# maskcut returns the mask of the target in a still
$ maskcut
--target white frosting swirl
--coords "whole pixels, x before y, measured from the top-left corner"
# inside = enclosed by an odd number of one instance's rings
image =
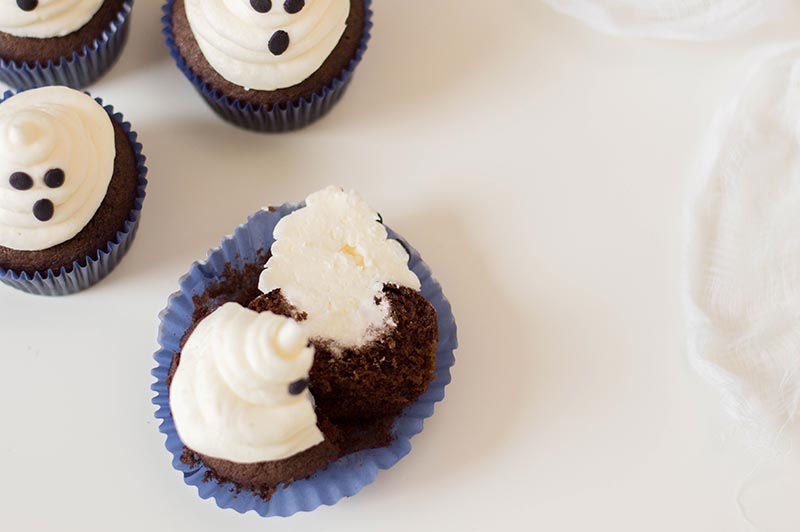
[[[89,22],[103,4],[103,0],[38,0],[38,5],[30,11],[26,11],[19,7],[15,0],[1,0],[0,5],[0,31],[19,37],[46,38],[61,37],[77,31]]]
[[[185,7],[188,21],[203,54],[213,68],[228,81],[248,89],[273,90],[297,85],[312,75],[326,60],[344,33],[350,9],[350,0],[306,0],[304,7],[295,14],[286,13],[283,0],[273,0],[271,9],[266,14],[256,11],[249,0],[186,0]],[[269,43],[275,33],[285,31],[289,38],[288,48],[278,56],[270,50]]]
[[[384,284],[393,284],[419,290],[421,282],[408,266],[409,255],[398,241],[389,238],[377,212],[354,192],[346,192],[334,186],[308,196],[304,207],[281,219],[274,229],[275,241],[271,248],[272,255],[260,277],[259,288],[264,294],[278,288],[290,303],[308,315],[302,326],[310,337],[328,339],[343,347],[363,345],[376,338],[385,328],[393,325],[389,318],[389,306],[382,292]]]
[[[69,240],[79,233],[93,217],[104,199],[113,173],[116,154],[113,125],[106,111],[87,94],[64,87],[46,87],[22,92],[0,104],[0,246],[22,251],[43,250]],[[51,202],[53,207],[52,217],[43,222],[34,215],[35,205],[40,201]],[[30,176],[32,187],[22,190],[12,187],[11,176],[20,172]],[[59,168],[64,174],[63,184],[54,188],[45,184],[45,174]]]
[[[323,436],[317,427],[312,397],[307,389],[294,396],[289,391],[290,384],[306,378],[313,362],[314,351],[298,324],[290,319],[267,312],[257,313],[234,303],[227,303],[199,323],[183,347],[179,365],[170,386],[170,403],[177,432],[186,446],[198,453],[239,463],[253,463],[278,460],[292,456],[323,441]]]

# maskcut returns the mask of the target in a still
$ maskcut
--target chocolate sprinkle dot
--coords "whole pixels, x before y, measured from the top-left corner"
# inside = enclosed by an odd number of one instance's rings
[[[288,388],[289,394],[295,396],[300,394],[304,392],[308,388],[309,382],[307,379],[301,379],[290,384]]]
[[[253,9],[259,13],[266,13],[270,11],[272,7],[272,3],[271,0],[250,0],[250,3]]]
[[[53,217],[54,211],[54,207],[53,202],[47,199],[43,199],[36,202],[33,207],[33,213],[36,218],[40,221],[45,222],[49,220]]]
[[[29,174],[22,172],[15,172],[10,175],[9,182],[12,187],[17,190],[27,190],[33,187],[33,180]]]
[[[17,4],[20,9],[28,12],[32,11],[38,7],[38,0],[17,0]]]
[[[58,168],[47,170],[44,180],[46,185],[50,188],[57,188],[61,187],[64,183],[65,179],[65,175],[64,171]]]
[[[291,14],[295,14],[302,10],[305,5],[305,0],[286,0],[284,4],[284,8],[287,13]]]
[[[272,54],[278,56],[283,54],[288,48],[290,39],[288,33],[282,30],[277,30],[272,36],[269,41],[269,49]]]

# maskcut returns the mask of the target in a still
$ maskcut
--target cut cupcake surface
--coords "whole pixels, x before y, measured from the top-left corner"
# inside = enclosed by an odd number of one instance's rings
[[[0,4],[0,58],[18,63],[45,64],[49,61],[57,62],[62,58],[70,58],[74,52],[79,52],[86,46],[91,46],[94,40],[100,38],[103,32],[109,30],[112,23],[124,8],[126,0],[25,0],[20,2],[9,0]]]
[[[182,341],[182,353],[175,353],[167,382],[173,394],[185,351],[204,336],[205,323],[225,308],[273,319],[279,316],[303,331],[314,354],[308,375],[308,390],[314,400],[317,427],[323,436],[321,443],[298,450],[294,455],[256,462],[235,457],[235,453],[207,453],[184,440],[187,449],[181,460],[190,465],[201,463],[209,469],[209,481],[229,482],[269,499],[277,486],[310,476],[343,456],[360,450],[387,446],[392,442],[391,428],[393,419],[425,392],[434,375],[438,331],[436,311],[418,291],[419,282],[407,267],[408,255],[398,242],[389,239],[377,213],[368,208],[356,194],[330,188],[309,197],[306,206],[283,218],[275,228],[276,240],[270,251],[264,252],[264,263],[240,268],[226,267],[226,276],[194,298],[195,309],[192,322]],[[279,287],[262,294],[252,288],[264,274],[271,266],[281,268],[281,239],[302,239],[306,249],[327,250],[332,256],[316,255],[313,262],[325,271],[333,262],[346,269],[366,270],[367,283],[362,278],[351,291],[359,296],[355,308],[372,307],[365,315],[380,320],[364,328],[361,320],[353,321],[359,330],[345,343],[340,320],[320,320],[318,314],[323,307],[309,305],[307,310],[296,304],[302,297],[290,302]],[[319,298],[346,295],[335,282],[336,278],[355,279],[339,271],[335,278],[322,275],[328,282],[307,287]],[[327,219],[337,210],[353,227],[340,227],[341,231],[326,231],[315,221]],[[331,304],[331,313],[348,314],[350,307]],[[181,409],[172,408],[176,426],[181,435]],[[320,324],[334,324],[328,336],[320,332]],[[206,406],[213,414],[220,406],[212,402]],[[353,249],[360,249],[360,260],[353,260]],[[314,212],[320,207],[325,216],[317,217]],[[397,285],[402,279],[414,287]],[[350,244],[341,246],[342,235]],[[309,230],[296,232],[298,225]],[[365,285],[378,295],[363,290]],[[382,237],[376,238],[372,225]],[[288,278],[278,274],[273,280]]]

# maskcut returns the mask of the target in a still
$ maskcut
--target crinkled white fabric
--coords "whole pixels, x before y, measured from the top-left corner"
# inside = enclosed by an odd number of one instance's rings
[[[687,40],[710,40],[724,38],[754,28],[786,11],[792,0],[543,0],[556,10],[576,18],[600,31],[631,36]]]
[[[761,51],[753,59],[747,79],[732,101],[721,110],[709,136],[708,156],[689,209],[687,288],[689,349],[694,367],[720,390],[727,411],[755,437],[757,444],[772,448],[779,442],[781,433],[796,434],[800,409],[800,42]]]

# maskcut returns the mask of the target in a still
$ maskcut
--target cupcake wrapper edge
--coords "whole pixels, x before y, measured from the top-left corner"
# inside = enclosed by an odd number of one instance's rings
[[[0,81],[13,88],[28,88],[53,85],[64,85],[78,90],[90,85],[104,74],[113,66],[126,42],[128,36],[133,0],[126,0],[122,9],[106,30],[90,44],[85,45],[82,49],[56,61],[51,60],[46,63],[21,63],[0,59]]]
[[[58,271],[50,269],[44,275],[39,271],[31,275],[26,272],[18,272],[0,267],[0,282],[22,291],[38,295],[55,296],[69,295],[86,289],[100,281],[112,271],[126,254],[135,238],[141,215],[141,211],[146,193],[147,175],[146,159],[142,152],[142,146],[137,139],[138,135],[120,113],[115,112],[112,105],[104,106],[101,98],[95,98],[113,120],[119,123],[128,137],[134,152],[139,175],[136,196],[133,207],[122,229],[116,233],[115,238],[107,243],[104,248],[96,251],[81,261],[74,262],[69,268],[61,267]],[[17,93],[12,91],[6,91],[0,103]]]

